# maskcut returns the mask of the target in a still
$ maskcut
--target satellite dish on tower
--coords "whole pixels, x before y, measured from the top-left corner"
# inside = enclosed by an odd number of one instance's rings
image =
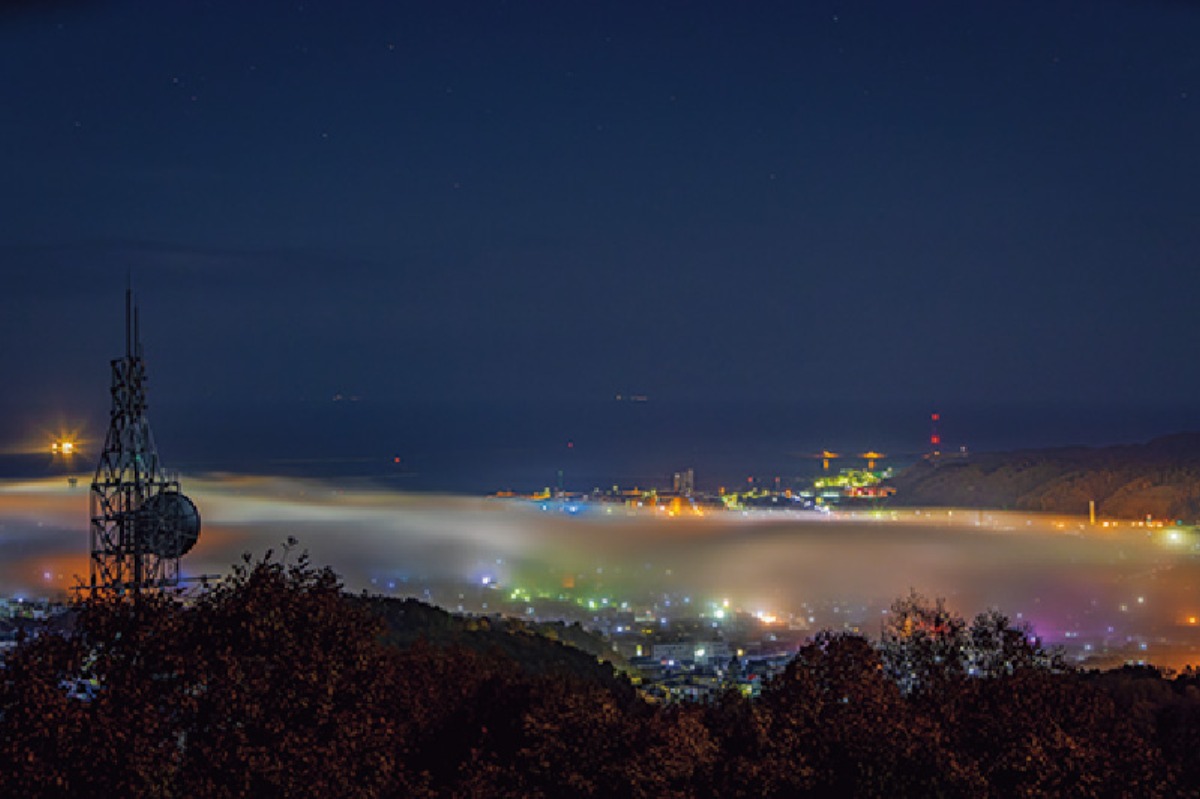
[[[146,499],[137,511],[138,537],[147,550],[159,558],[176,559],[190,551],[198,540],[200,529],[200,516],[195,504],[186,496],[179,492],[165,490]]]

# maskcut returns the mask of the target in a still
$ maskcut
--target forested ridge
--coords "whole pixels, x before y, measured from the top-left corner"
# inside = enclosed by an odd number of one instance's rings
[[[485,638],[520,638],[516,647],[462,641],[482,633],[476,624],[414,602],[371,602],[345,595],[332,572],[268,559],[242,565],[232,577],[191,602],[155,595],[138,602],[94,601],[78,608],[72,629],[29,637],[10,653],[0,674],[0,795],[30,797],[460,797],[1058,796],[1183,796],[1200,788],[1200,680],[1190,672],[1170,679],[1146,667],[1099,674],[1069,670],[1031,634],[993,611],[968,621],[916,594],[897,601],[881,641],[827,631],[814,636],[757,700],[731,690],[709,704],[656,705],[640,699],[628,681],[586,654],[524,628],[489,624]],[[412,628],[443,627],[441,635],[410,635]]]
[[[1093,500],[1100,516],[1123,519],[1153,518],[1193,522],[1200,518],[1200,433],[1180,433],[1141,444],[1096,448],[1082,447],[944,456],[939,459],[924,459],[899,473],[890,482],[897,490],[894,502],[905,505],[971,507],[1039,511],[1086,515]]]

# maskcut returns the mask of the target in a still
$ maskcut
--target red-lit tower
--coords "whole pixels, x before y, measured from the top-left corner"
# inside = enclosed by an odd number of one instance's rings
[[[929,454],[931,458],[937,458],[941,453],[940,451],[942,440],[939,432],[940,412],[933,412],[930,417],[931,425],[930,440],[929,438],[930,450]]]

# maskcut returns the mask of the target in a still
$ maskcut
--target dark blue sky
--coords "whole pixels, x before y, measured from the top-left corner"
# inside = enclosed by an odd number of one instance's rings
[[[638,391],[656,398],[969,402],[1187,402],[1200,392],[1198,301],[1200,254],[1200,6],[1182,2],[881,2],[643,3],[524,2],[86,3],[8,5],[0,14],[0,336],[10,402],[104,403],[108,359],[119,354],[125,272],[132,269],[157,398],[325,399],[338,392],[373,399],[601,398]]]

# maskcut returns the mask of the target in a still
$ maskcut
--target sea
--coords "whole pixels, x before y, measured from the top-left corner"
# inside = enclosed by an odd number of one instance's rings
[[[670,486],[673,474],[692,468],[698,489],[710,491],[753,483],[789,485],[807,481],[824,467],[822,451],[838,453],[828,468],[863,467],[865,451],[885,453],[882,465],[901,469],[929,451],[931,434],[938,434],[944,453],[1137,443],[1168,434],[1200,429],[1200,404],[998,403],[950,404],[849,401],[661,401],[651,398],[571,402],[381,401],[346,399],[299,402],[157,403],[148,413],[163,465],[172,472],[272,475],[321,479],[360,478],[405,491],[476,494],[508,490],[523,492],[560,487],[569,491]],[[90,473],[102,446],[109,412],[103,398],[82,412],[0,405],[0,479]],[[51,445],[58,436],[78,438],[77,452],[70,460],[51,454]]]

